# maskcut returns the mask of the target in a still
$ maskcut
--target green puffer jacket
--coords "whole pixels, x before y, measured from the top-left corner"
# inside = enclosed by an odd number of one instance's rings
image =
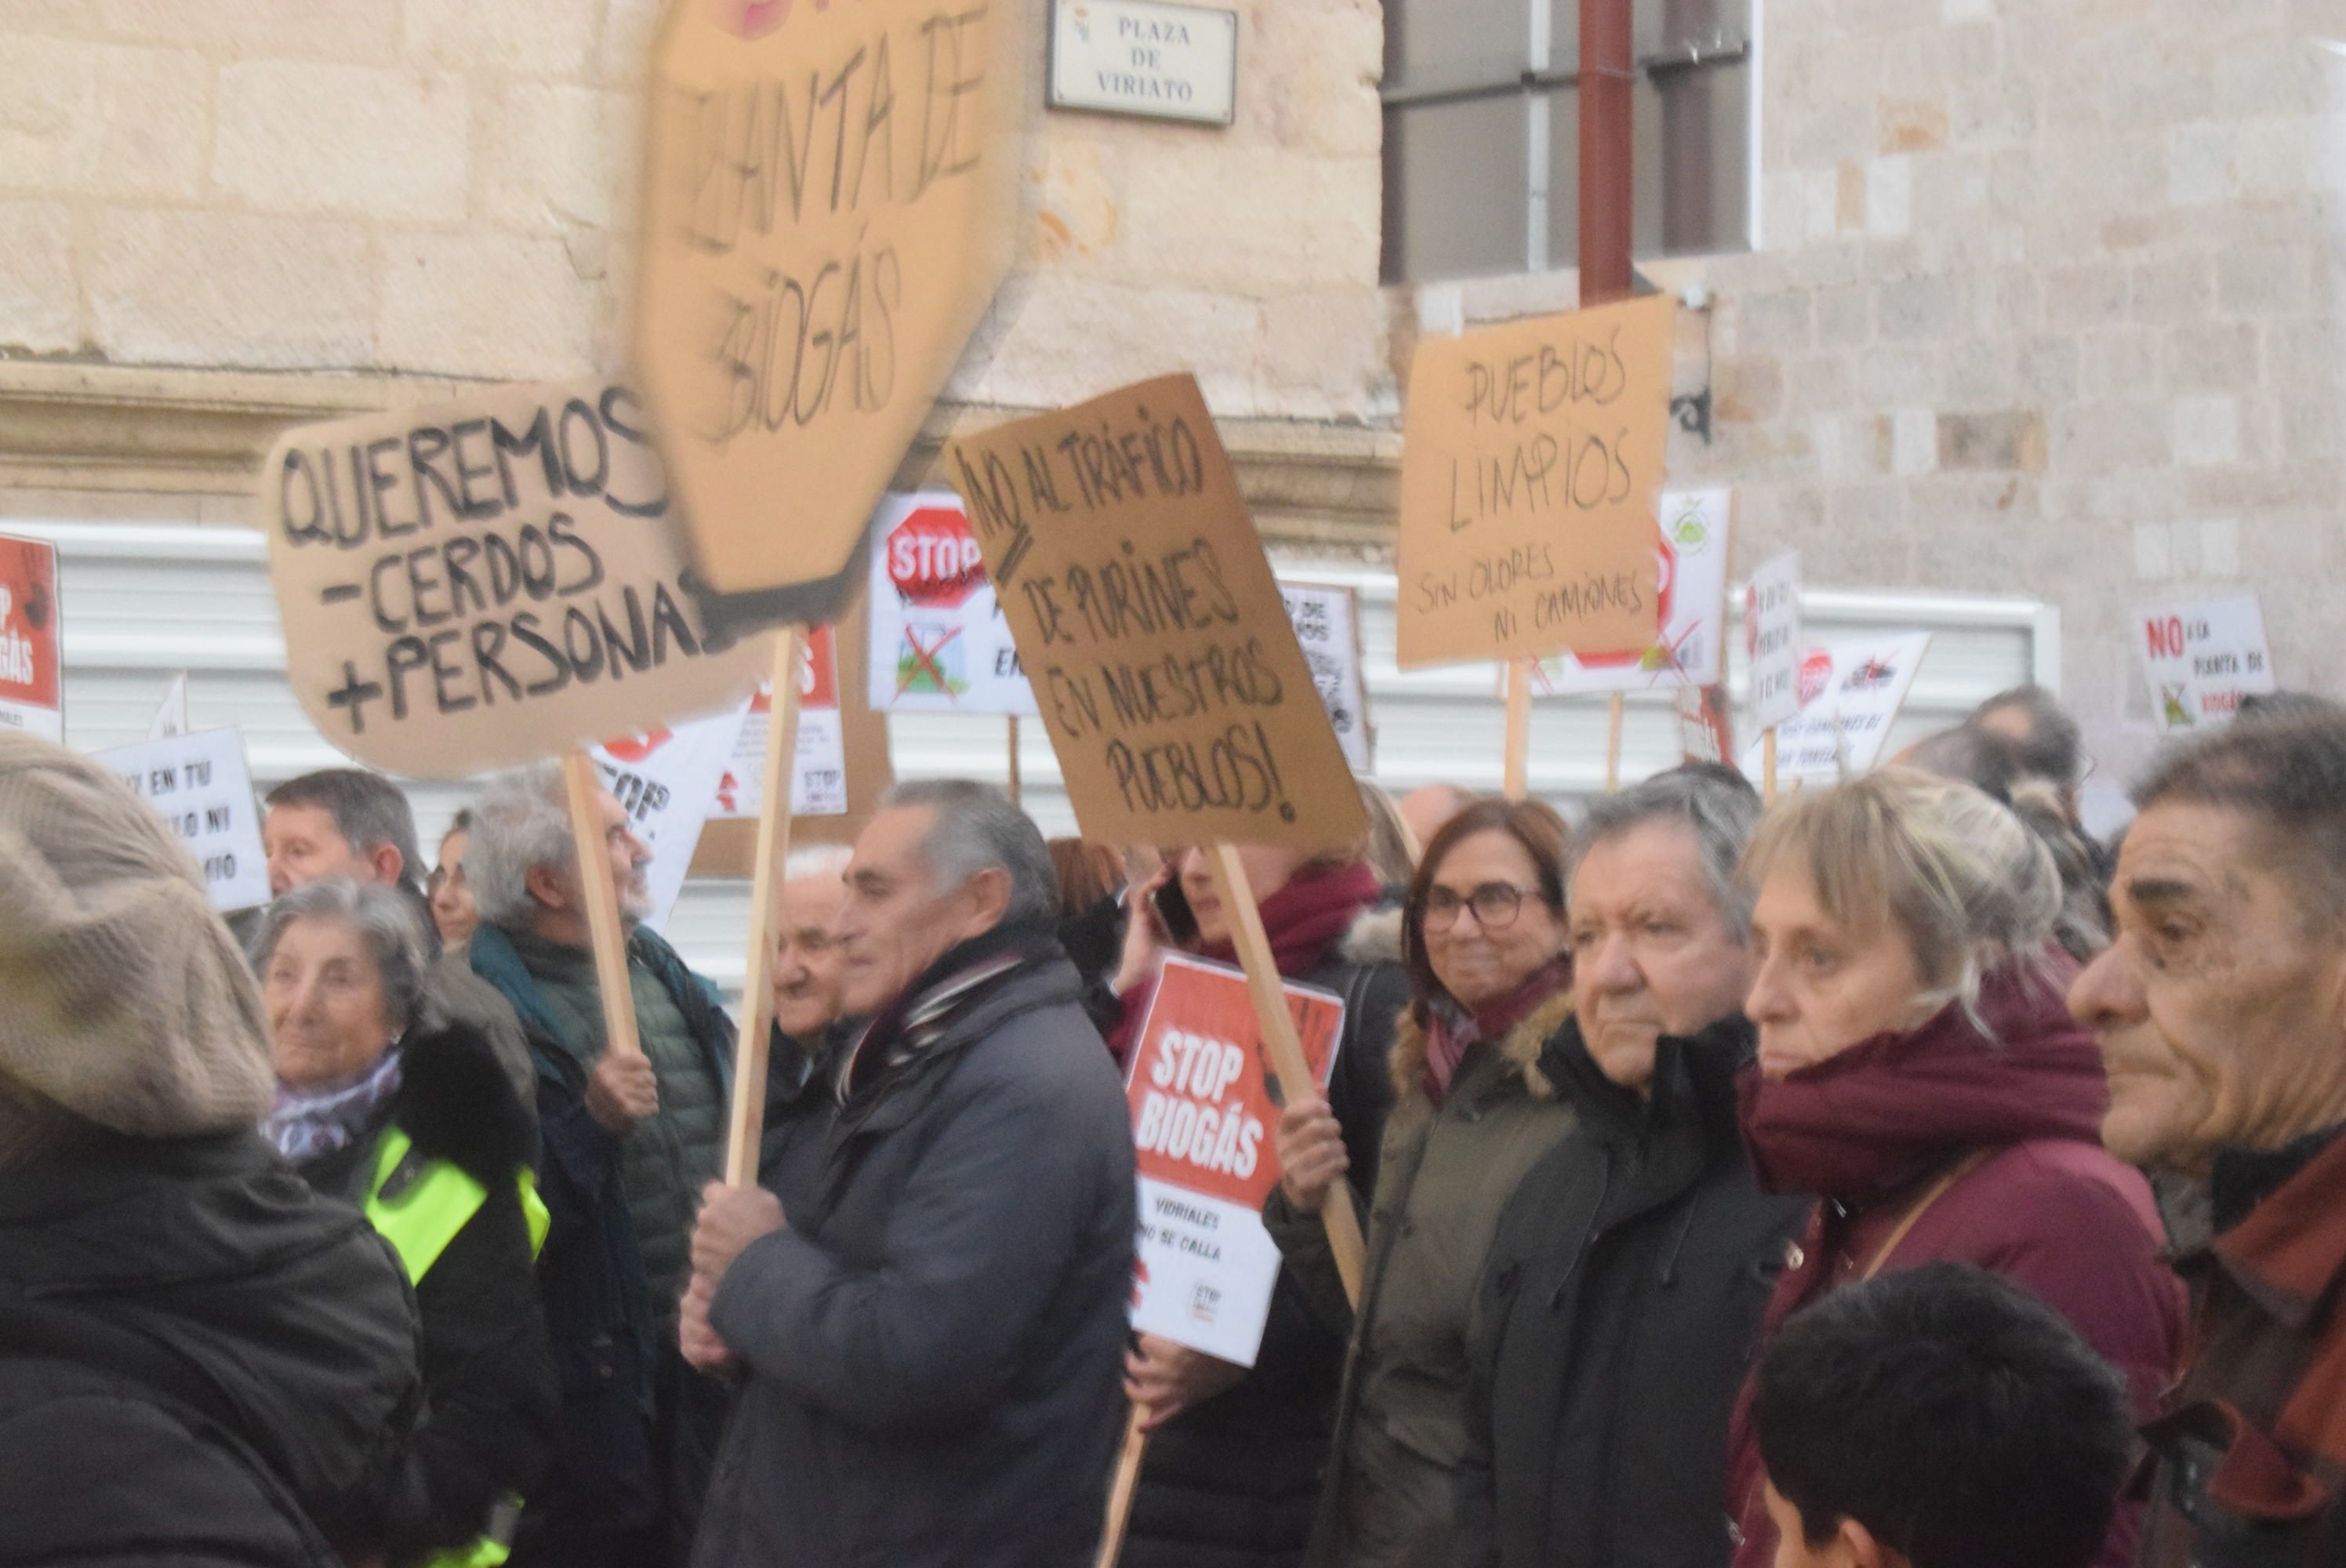
[[[1427,1043],[1420,1024],[1404,1013],[1391,1058],[1396,1101],[1386,1122],[1367,1235],[1368,1252],[1360,1311],[1348,1308],[1320,1217],[1297,1213],[1276,1188],[1266,1207],[1265,1222],[1315,1309],[1351,1329],[1327,1479],[1307,1562],[1355,1568],[1429,1568],[1447,1562],[1454,1469],[1464,1450],[1468,1327],[1475,1284],[1502,1212],[1523,1176],[1572,1129],[1576,1116],[1535,1072],[1544,1041],[1571,1016],[1572,996],[1565,987],[1499,1040],[1476,1042],[1463,1057],[1443,1104],[1434,1106],[1422,1081]]]

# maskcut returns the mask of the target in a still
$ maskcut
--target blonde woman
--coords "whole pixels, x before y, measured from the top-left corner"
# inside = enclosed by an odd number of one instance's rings
[[[2175,1359],[2182,1328],[2183,1291],[2159,1257],[2165,1239],[2144,1178],[2101,1150],[2097,1135],[2108,1095],[2097,1049],[2062,1003],[2074,963],[2052,941],[2064,895],[2050,852],[2011,812],[1969,784],[1895,769],[1783,801],[1763,821],[1743,862],[1756,896],[1752,922],[1756,973],[1745,1007],[1758,1032],[1758,1065],[1740,1084],[1742,1130],[1762,1187],[1821,1197],[1762,1319],[1762,1342],[1792,1310],[1846,1283],[1939,1259],[1972,1264],[2008,1277],[2066,1316],[2099,1354],[2128,1377],[2139,1418],[2149,1414]],[[1776,1553],[1758,1452],[1741,1411],[1731,1445],[1728,1495],[1739,1521],[1735,1568],[1764,1568]],[[2130,1561],[2142,1511],[2132,1502],[2120,1508],[2100,1561],[2115,1568]]]

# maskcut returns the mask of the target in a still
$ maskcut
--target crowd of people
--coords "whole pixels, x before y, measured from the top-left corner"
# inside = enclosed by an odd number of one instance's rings
[[[264,802],[272,902],[231,934],[170,830],[97,764],[37,740],[0,733],[0,1563],[479,1565],[1090,1564],[1128,1411],[1147,1435],[1119,1560],[1131,1568],[2088,1568],[2346,1563],[2346,710],[2308,698],[2274,706],[2156,759],[2116,846],[2079,825],[2077,726],[2037,689],[2007,693],[1879,772],[1763,802],[1732,769],[1689,763],[1595,801],[1575,824],[1541,802],[1362,787],[1373,831],[1346,852],[1239,851],[1280,973],[1344,1003],[1329,1082],[1279,1085],[1278,1181],[1261,1217],[1282,1260],[1259,1355],[1245,1368],[1129,1328],[1137,1192],[1122,1075],[1168,952],[1233,962],[1236,921],[1198,846],[1053,843],[998,791],[957,779],[900,784],[849,846],[801,850],[780,877],[759,1181],[721,1182],[737,1029],[718,992],[647,924],[646,849],[606,795],[603,841],[621,905],[634,1049],[608,1043],[565,787],[551,764],[492,779],[424,863],[408,802],[379,775],[339,769],[282,784]],[[1350,1291],[1322,1218],[1341,1186],[1365,1216],[1366,1267]]]

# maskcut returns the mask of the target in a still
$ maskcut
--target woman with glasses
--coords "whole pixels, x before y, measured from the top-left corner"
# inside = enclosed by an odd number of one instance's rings
[[[1150,1335],[1139,1335],[1127,1366],[1127,1392],[1146,1411],[1149,1438],[1120,1562],[1127,1568],[1274,1568],[1300,1563],[1313,1521],[1344,1353],[1341,1322],[1312,1308],[1291,1268],[1281,1273],[1254,1367],[1245,1369]],[[1294,851],[1250,845],[1238,850],[1280,975],[1343,998],[1346,1011],[1328,1091],[1339,1142],[1358,1168],[1374,1169],[1378,1135],[1392,1096],[1385,1075],[1397,1020],[1411,987],[1397,961],[1399,911],[1379,909],[1380,876],[1355,852],[1309,860]],[[1173,946],[1208,959],[1235,962],[1231,914],[1221,906],[1205,854],[1194,849],[1178,853],[1133,889],[1124,961],[1116,982],[1126,1018],[1109,1042],[1121,1058],[1146,1007],[1162,954]]]
[[[1543,803],[1486,799],[1470,805],[1436,832],[1419,864],[1403,910],[1402,951],[1414,992],[1391,1054],[1394,1105],[1386,1121],[1368,1224],[1369,1259],[1357,1315],[1346,1301],[1319,1215],[1334,1183],[1355,1172],[1338,1116],[1322,1100],[1290,1095],[1278,1132],[1283,1181],[1266,1207],[1266,1222],[1313,1308],[1351,1339],[1330,1469],[1309,1554],[1312,1563],[1394,1568],[1448,1563],[1455,1468],[1464,1448],[1467,1322],[1475,1280],[1503,1207],[1524,1174],[1573,1126],[1573,1116],[1534,1070],[1545,1040],[1566,1023],[1573,1007],[1562,891],[1566,825]]]

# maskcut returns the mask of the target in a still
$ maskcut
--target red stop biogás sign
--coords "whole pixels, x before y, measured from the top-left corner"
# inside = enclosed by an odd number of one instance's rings
[[[925,505],[912,511],[889,535],[885,545],[888,577],[910,605],[930,608],[954,608],[962,606],[985,581],[982,553],[964,514],[957,509]]]
[[[1798,674],[1798,699],[1803,708],[1820,697],[1830,684],[1833,667],[1833,660],[1830,651],[1816,649],[1807,653],[1802,661]]]

